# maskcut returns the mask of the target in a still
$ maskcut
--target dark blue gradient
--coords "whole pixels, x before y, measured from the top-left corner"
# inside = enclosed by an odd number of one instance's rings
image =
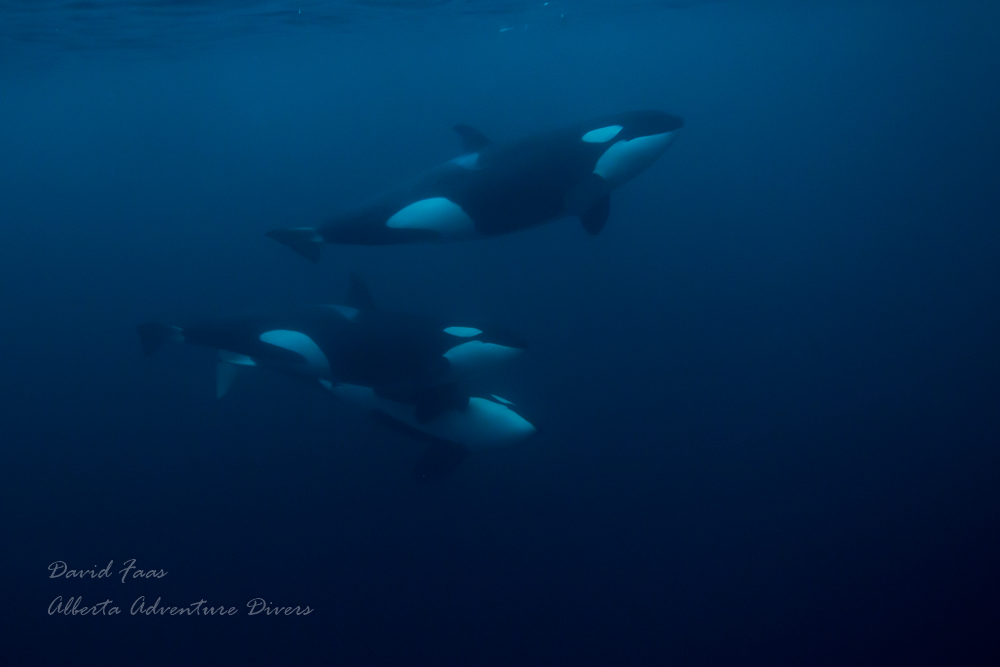
[[[565,665],[989,665],[1000,655],[1000,15],[993,2],[521,2],[10,2],[0,4],[0,502],[4,540],[0,664]],[[500,322],[529,339],[530,350],[494,388],[542,427],[540,435],[516,448],[475,454],[445,480],[420,484],[410,475],[420,447],[289,380],[252,376],[216,402],[212,354],[176,347],[143,359],[136,324],[342,299],[349,271],[361,273],[385,308]],[[263,235],[275,227],[315,225],[341,207],[459,154],[452,126],[464,122],[501,141],[636,107],[663,109],[686,119],[678,139],[659,162],[613,195],[609,222],[596,238],[571,219],[485,242],[379,248],[329,246],[315,267]],[[48,564],[120,569],[133,557],[140,568],[169,571],[162,580],[49,580]],[[140,596],[169,605],[237,605],[240,615],[224,618],[130,616],[128,607]],[[119,617],[49,616],[45,610],[57,595],[120,605]],[[306,617],[247,617],[245,604],[253,598],[316,610]]]

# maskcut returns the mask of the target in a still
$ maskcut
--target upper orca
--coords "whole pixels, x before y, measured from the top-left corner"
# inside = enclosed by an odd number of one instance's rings
[[[217,349],[217,397],[223,397],[242,368],[257,367],[288,374],[327,391],[346,402],[372,412],[381,421],[430,445],[419,467],[422,476],[433,476],[458,464],[465,447],[479,448],[518,442],[531,435],[536,429],[508,406],[504,399],[473,397],[465,387],[467,381],[519,355],[526,345],[518,336],[501,328],[455,322],[377,309],[366,286],[353,274],[346,304],[294,308],[282,313],[223,318],[181,327],[146,322],[137,329],[147,357],[169,340]]]
[[[635,111],[600,118],[512,143],[493,143],[480,132],[464,124],[456,127],[466,153],[370,200],[354,206],[317,227],[277,229],[266,234],[317,263],[322,243],[374,245],[469,239],[497,235],[535,226],[564,216],[578,216],[589,234],[599,234],[610,212],[610,193],[646,169],[667,149],[684,123],[680,117],[657,111]]]

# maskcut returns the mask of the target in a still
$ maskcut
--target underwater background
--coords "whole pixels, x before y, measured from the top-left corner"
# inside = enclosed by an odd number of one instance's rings
[[[0,2],[0,497],[4,537],[1,664],[771,664],[987,664],[1000,657],[1000,7],[989,1],[569,1],[40,1]],[[366,278],[379,305],[396,310],[501,321],[530,341],[530,351],[494,383],[541,431],[517,447],[473,453],[454,475],[428,484],[412,477],[420,446],[288,379],[252,376],[216,402],[211,351],[173,348],[143,359],[135,325],[299,303],[342,303],[351,270]],[[613,196],[611,216],[601,236],[591,237],[572,218],[513,235],[468,243],[382,247],[327,246],[317,266],[263,236],[274,227],[314,225],[345,206],[460,153],[453,125],[467,122],[495,140],[511,140],[605,114],[648,108],[679,114],[686,123],[668,154]],[[242,610],[234,617],[150,617],[128,613],[138,596],[182,607],[201,599]],[[52,579],[49,564],[120,571],[128,560],[169,573],[160,579]],[[118,617],[48,614],[57,595],[120,605]],[[247,616],[246,603],[259,596],[275,606],[310,606],[307,616]]]

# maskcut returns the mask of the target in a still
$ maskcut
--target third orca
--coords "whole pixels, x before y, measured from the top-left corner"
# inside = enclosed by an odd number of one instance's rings
[[[684,123],[680,117],[657,111],[634,111],[600,118],[511,143],[494,143],[477,130],[463,124],[456,127],[465,153],[369,200],[349,208],[319,226],[279,229],[266,234],[314,262],[319,261],[321,243],[375,245],[461,240],[493,236],[532,227],[566,216],[578,216],[589,234],[599,234],[610,213],[610,193],[649,167],[664,153]]]
[[[181,328],[150,321],[137,327],[145,353],[150,355],[170,341],[217,349],[216,394],[221,399],[241,371],[254,368],[290,375],[368,413],[378,421],[428,445],[416,471],[420,477],[436,477],[451,470],[460,463],[466,450],[514,444],[533,435],[535,427],[511,408],[512,403],[492,394],[489,398],[473,396],[467,384],[514,358],[527,346],[522,339],[500,327],[473,327],[430,317],[379,310],[361,279],[352,275],[347,304],[292,308],[279,312],[213,319]]]

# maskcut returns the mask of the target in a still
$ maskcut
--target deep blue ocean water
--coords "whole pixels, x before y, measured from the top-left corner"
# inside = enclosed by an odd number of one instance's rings
[[[81,2],[0,2],[0,495],[4,551],[0,664],[787,665],[990,664],[1000,653],[1000,9],[996,2],[860,1],[598,2],[222,0]],[[212,353],[177,347],[145,360],[134,332],[137,323],[342,300],[350,271],[361,273],[387,309],[500,320],[531,341],[530,353],[494,381],[542,430],[522,446],[473,454],[455,474],[431,484],[412,478],[420,447],[289,379],[253,377],[216,402]],[[519,234],[470,243],[388,247],[327,247],[315,266],[263,236],[275,227],[312,225],[347,205],[460,153],[454,124],[469,123],[496,139],[512,139],[636,107],[662,109],[685,117],[685,127],[665,157],[613,196],[611,219],[597,238],[569,219]],[[179,607],[200,600],[241,609],[233,618],[149,617],[128,613],[138,596]],[[138,568],[168,571],[160,580],[51,580],[48,565],[119,570],[133,557]],[[120,605],[117,617],[49,615],[56,596]],[[314,609],[307,617],[247,616],[246,603],[253,598]]]

